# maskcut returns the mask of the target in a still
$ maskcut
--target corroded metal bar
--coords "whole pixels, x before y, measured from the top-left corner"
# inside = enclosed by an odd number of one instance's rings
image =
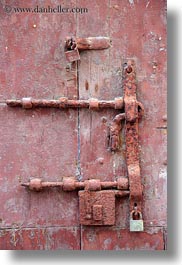
[[[129,195],[130,193],[130,191],[124,191],[116,190],[115,192],[115,196],[118,197],[125,197]]]
[[[71,191],[84,189],[90,191],[96,191],[104,189],[110,189],[123,190],[127,191],[128,189],[128,179],[126,178],[120,178],[119,177],[117,181],[114,181],[102,182],[98,179],[84,180],[86,181],[80,182],[76,181],[75,179],[71,177],[66,177],[68,178],[64,178],[62,182],[51,182],[43,181],[39,178],[35,178],[26,183],[22,183],[21,185],[27,187],[31,190],[39,191],[43,189],[44,188],[57,187],[61,188],[65,191]]]
[[[142,189],[140,169],[139,160],[139,154],[138,131],[138,126],[139,110],[136,95],[137,86],[136,83],[136,76],[135,65],[133,60],[128,61],[123,70],[123,86],[124,94],[125,116],[125,127],[126,149],[126,158],[128,173],[130,193],[130,213],[135,207],[139,211],[141,211],[142,193]]]
[[[111,41],[109,37],[105,37],[99,36],[97,37],[77,38],[71,37],[67,37],[65,43],[65,49],[66,51],[77,50],[75,49],[82,50],[97,50],[106,49],[110,47],[111,47]]]
[[[80,38],[76,38],[77,48],[80,50],[95,50],[106,49],[110,47],[111,47],[111,41],[109,37],[105,37],[99,36],[100,37],[96,37]]]
[[[57,100],[37,99],[32,99],[34,98],[26,97],[28,98],[16,99],[12,99],[6,100],[6,104],[11,107],[21,107],[26,109],[37,108],[37,107],[44,108],[58,108],[62,109],[67,108],[80,108],[101,109],[108,108],[115,109],[123,109],[124,106],[122,97],[115,98],[114,100],[100,100],[93,98],[91,98],[87,100],[77,100],[69,99],[65,97],[63,97]]]

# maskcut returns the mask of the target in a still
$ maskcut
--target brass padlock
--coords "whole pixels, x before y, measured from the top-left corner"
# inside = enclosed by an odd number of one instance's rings
[[[138,211],[137,212],[138,217],[139,215],[139,219],[134,220],[133,218],[135,213],[136,215],[136,211],[135,210],[131,212],[130,217],[130,232],[139,232],[144,231],[143,221],[142,217],[142,213]]]

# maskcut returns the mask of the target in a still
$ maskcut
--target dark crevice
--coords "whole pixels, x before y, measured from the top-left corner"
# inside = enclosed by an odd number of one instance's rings
[[[76,172],[77,180],[80,181],[82,180],[81,167],[81,147],[80,130],[80,110],[78,107],[77,112],[78,116],[77,121],[77,170]],[[80,99],[79,82],[79,61],[76,62],[77,80],[77,97],[78,101]],[[79,27],[79,17],[77,13],[76,14],[76,37],[78,37]],[[79,224],[80,232],[80,240],[79,249],[82,250],[82,228],[81,224]],[[79,1],[76,0],[76,5],[78,5]]]
[[[78,127],[77,132],[78,130],[77,135],[77,173],[76,171],[77,180],[80,181],[82,180],[81,169],[81,148],[80,131],[80,110],[78,107],[77,111],[78,115],[77,122],[77,129]],[[77,62],[77,96],[78,100],[80,96],[79,93],[79,62]]]
[[[167,126],[158,126],[160,127],[156,127],[156,129],[163,130],[163,129],[167,129]]]
[[[164,250],[167,250],[167,232],[165,227],[163,230],[163,238],[164,246]]]

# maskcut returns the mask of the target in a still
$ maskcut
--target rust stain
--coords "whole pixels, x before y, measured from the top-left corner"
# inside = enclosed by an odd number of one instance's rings
[[[96,84],[95,87],[95,92],[98,92],[99,88],[98,84]]]
[[[89,90],[89,84],[87,80],[85,82],[85,89],[88,90]]]

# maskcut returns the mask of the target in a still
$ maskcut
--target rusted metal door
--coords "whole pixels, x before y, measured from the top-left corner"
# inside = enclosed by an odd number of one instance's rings
[[[38,249],[111,250],[166,250],[166,120],[166,0],[153,1],[117,0],[91,1],[73,0],[61,6],[59,1],[46,1],[43,6],[42,1],[31,1],[1,1],[0,12],[1,35],[0,40],[1,57],[0,82],[0,197],[0,249]],[[144,232],[131,232],[129,228],[130,218],[130,196],[120,196],[115,199],[114,209],[107,209],[113,213],[100,225],[102,207],[113,200],[113,186],[122,178],[128,179],[128,153],[126,135],[127,122],[134,122],[128,117],[119,130],[116,150],[110,146],[111,133],[108,133],[115,116],[120,113],[121,99],[124,95],[123,84],[125,78],[123,74],[124,64],[129,61],[134,62],[136,75],[137,102],[142,102],[145,111],[138,125],[138,146],[141,182],[143,189],[141,204],[141,209],[144,222]],[[69,37],[80,38],[97,37],[101,36],[112,41],[110,46],[103,49],[92,49],[81,51],[76,62],[72,56],[68,58],[65,54],[65,42]],[[103,193],[103,205],[99,205],[101,191],[97,191],[97,202],[93,207],[93,215],[99,225],[85,225],[82,208],[88,204],[82,192],[78,194],[77,188],[89,187],[98,190],[98,185],[107,189]],[[98,108],[98,102],[104,100],[115,107]],[[12,109],[7,103],[18,106]],[[86,107],[75,106],[78,102]],[[100,180],[100,182],[89,181],[94,179]],[[29,186],[32,190],[22,186]],[[125,100],[125,110],[127,105]]]

